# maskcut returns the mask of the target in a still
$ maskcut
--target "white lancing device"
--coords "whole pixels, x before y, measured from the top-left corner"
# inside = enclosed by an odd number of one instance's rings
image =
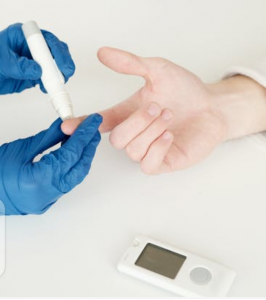
[[[64,82],[64,78],[57,66],[46,42],[36,22],[34,21],[30,21],[22,24],[22,29],[31,53],[34,60],[41,66],[42,70],[42,75],[41,79],[43,84],[49,95],[52,104],[54,108],[62,120],[70,119],[74,117],[73,113],[72,104],[68,93],[65,88]]]

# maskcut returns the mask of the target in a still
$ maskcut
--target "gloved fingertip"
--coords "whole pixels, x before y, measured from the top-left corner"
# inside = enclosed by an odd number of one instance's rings
[[[55,137],[56,136],[60,138],[60,142],[61,141],[67,136],[62,132],[61,127],[62,122],[61,118],[57,118],[50,126],[47,131],[47,133],[51,134]]]
[[[103,118],[100,114],[96,113],[94,114],[92,114],[88,116],[85,120],[87,120],[87,122],[96,123],[100,125],[102,123],[103,119]]]
[[[99,127],[102,122],[103,119],[102,116],[97,113],[96,113],[88,116],[78,127],[77,131],[81,132],[82,131],[87,134],[88,132],[92,133],[92,131],[96,131]]]
[[[61,125],[63,121],[62,120],[61,118],[57,118],[51,125],[50,127],[55,125],[59,127],[60,127],[61,130]]]
[[[42,70],[40,65],[38,63],[34,62],[32,63],[31,72],[31,78],[28,78],[32,80],[37,80],[41,78],[42,74]]]
[[[86,117],[80,124],[78,127],[79,131],[81,128],[90,127],[88,126],[93,125],[93,127],[97,126],[97,127],[101,124],[102,120],[102,116],[97,113],[93,114],[91,114]]]
[[[93,114],[89,116],[78,126],[78,127],[65,144],[69,144],[68,146],[72,144],[76,147],[83,148],[90,143],[94,138],[102,121],[102,116],[98,114]],[[98,139],[100,138],[97,134],[96,138]]]
[[[75,66],[74,62],[72,61],[71,61],[68,66],[68,75],[67,73],[68,78],[74,75],[76,67]]]
[[[72,58],[71,61],[66,62],[62,63],[61,61],[57,60],[56,61],[56,62],[58,66],[58,67],[63,74],[65,78],[65,82],[67,82],[69,78],[73,76],[75,72],[75,65],[73,61],[72,62]]]
[[[56,39],[57,39],[55,35],[49,31],[42,29],[41,30],[41,31],[45,39],[45,40]]]
[[[47,93],[46,89],[45,89],[43,84],[41,80],[39,78],[38,82],[40,89],[43,93],[47,94]]]

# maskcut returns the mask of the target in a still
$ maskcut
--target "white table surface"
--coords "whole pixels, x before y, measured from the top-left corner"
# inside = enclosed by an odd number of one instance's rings
[[[137,234],[143,234],[216,261],[229,266],[237,272],[237,277],[228,296],[266,296],[265,274],[266,258],[266,148],[248,138],[227,143],[219,147],[208,159],[191,169],[159,176],[147,176],[141,173],[138,164],[131,162],[123,152],[113,149],[105,135],[95,158],[90,174],[83,183],[63,198],[42,216],[8,217],[6,221],[6,271],[0,278],[0,296],[52,296],[173,297],[173,294],[119,273],[116,268],[117,262]],[[76,75],[67,85],[75,106],[76,116],[100,110],[116,103],[135,92],[142,84],[142,79],[117,74],[107,69],[98,62],[96,56],[97,49],[105,45],[121,48],[145,56],[160,56],[171,60],[194,72],[204,80],[209,82],[217,80],[228,66],[238,63],[250,62],[266,54],[266,1],[262,0],[144,0],[55,0],[2,0],[0,25],[2,29],[13,23],[35,19],[41,27],[51,31],[68,43],[77,66]],[[56,117],[45,95],[36,88],[17,95],[2,96],[0,113],[1,143],[32,135],[47,127]]]

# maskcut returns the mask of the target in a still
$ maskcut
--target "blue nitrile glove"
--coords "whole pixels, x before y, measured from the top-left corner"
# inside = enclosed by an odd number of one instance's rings
[[[41,91],[46,92],[40,79],[42,72],[40,65],[32,59],[27,43],[22,31],[21,24],[19,23],[12,25],[0,32],[0,94],[6,94],[20,92],[26,89],[33,87],[37,84],[40,84]],[[66,82],[74,73],[75,71],[75,66],[68,49],[68,45],[60,41],[57,37],[48,31],[42,30],[45,39],[60,70],[63,74]]]
[[[5,144],[0,147],[0,199],[3,203],[5,207],[5,215],[12,215],[39,214],[43,213],[63,195],[82,182],[88,173],[97,147],[100,141],[100,135],[98,128],[102,121],[102,116],[95,114],[86,118],[72,135],[65,142],[60,148],[45,155],[37,163],[32,160],[39,154],[60,142],[65,140],[67,136],[63,134],[60,128],[62,121],[58,119],[47,129],[34,136]]]

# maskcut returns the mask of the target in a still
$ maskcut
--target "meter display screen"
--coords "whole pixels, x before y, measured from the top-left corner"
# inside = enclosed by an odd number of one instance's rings
[[[143,268],[172,279],[176,277],[178,273],[186,259],[186,257],[182,255],[177,253],[150,243],[148,243],[140,255],[135,263],[135,265],[139,266]]]

